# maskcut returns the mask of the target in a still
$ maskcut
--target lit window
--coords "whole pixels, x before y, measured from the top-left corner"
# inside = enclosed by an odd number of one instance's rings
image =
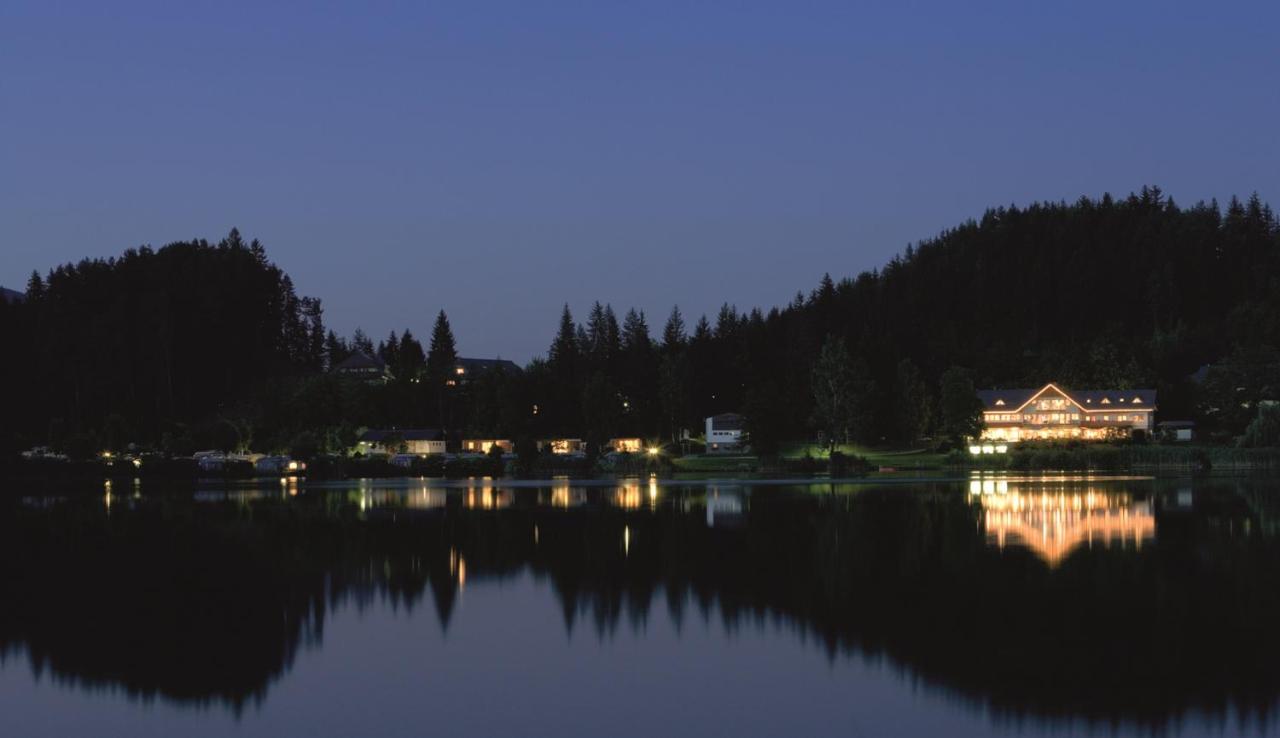
[[[1104,398],[1101,400],[1101,404],[1111,404],[1109,399],[1108,398]]]
[[[996,406],[1004,406],[1006,402],[1002,399],[997,399],[995,403]]]
[[[1134,397],[1132,401],[1135,404],[1141,404],[1142,402],[1141,398],[1137,397]]]

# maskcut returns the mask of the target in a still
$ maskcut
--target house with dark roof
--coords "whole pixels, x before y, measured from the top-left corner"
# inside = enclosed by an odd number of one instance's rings
[[[377,454],[387,454],[391,455],[408,454],[423,456],[433,454],[444,454],[446,450],[445,434],[439,429],[368,429],[359,436],[355,451],[364,455]]]
[[[723,413],[705,418],[705,432],[706,452],[711,453],[728,453],[741,451],[743,447],[746,417],[736,413]]]
[[[11,303],[19,303],[24,301],[26,296],[24,292],[17,291],[2,287],[0,287],[0,302]]]
[[[509,360],[497,359],[459,358],[454,366],[454,376],[447,381],[449,385],[464,385],[475,377],[488,372],[499,370],[509,374],[518,374],[522,369],[514,362]]]
[[[330,369],[331,373],[371,383],[384,383],[390,379],[391,375],[385,362],[378,357],[362,352],[357,351]]]
[[[1130,436],[1139,431],[1149,434],[1153,430],[1156,405],[1156,391],[1152,389],[1120,390],[1068,390],[1052,383],[1037,389],[980,390],[977,394],[983,405],[983,419],[985,427],[981,435],[982,440],[1013,442],[1028,440],[1104,440]]]

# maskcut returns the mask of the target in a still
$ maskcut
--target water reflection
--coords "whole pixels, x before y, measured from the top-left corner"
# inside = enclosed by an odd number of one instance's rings
[[[1101,482],[1091,481],[974,478],[968,483],[972,502],[981,508],[983,525],[988,543],[1002,549],[1007,545],[1019,546],[1033,552],[1052,567],[1056,567],[1078,548],[1141,546],[1155,537],[1156,525],[1154,504],[1152,497],[1135,498],[1134,493]]]
[[[882,660],[973,714],[1161,725],[1175,722],[1192,709],[1245,716],[1269,726],[1280,688],[1280,563],[1274,486],[1235,482],[1204,484],[1001,477],[963,484],[783,488],[720,484],[664,486],[649,478],[592,488],[561,480],[530,490],[478,480],[446,488],[424,482],[325,489],[292,487],[130,495],[106,508],[100,496],[32,497],[0,503],[0,579],[7,589],[0,617],[0,654],[24,654],[35,671],[74,685],[118,688],[139,697],[161,696],[188,704],[222,703],[236,710],[263,699],[305,648],[322,646],[326,623],[335,607],[428,609],[446,635],[459,613],[459,594],[528,575],[555,595],[564,636],[614,639],[619,624],[666,616],[679,628],[692,613],[733,633],[741,649],[776,648],[776,623],[820,646],[835,665],[856,657]],[[533,628],[516,606],[502,620],[514,628]],[[502,662],[507,654],[459,654],[464,662]],[[573,669],[551,659],[544,666],[548,680]]]

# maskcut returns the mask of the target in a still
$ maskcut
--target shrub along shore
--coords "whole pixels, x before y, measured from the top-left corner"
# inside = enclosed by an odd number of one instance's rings
[[[1280,471],[1280,448],[1246,448],[1207,446],[1077,444],[1014,447],[1004,454],[974,454],[962,449],[947,454],[863,449],[813,453],[763,458],[751,455],[699,455],[682,457],[631,455],[595,458],[546,455],[525,459],[465,456],[427,456],[405,466],[391,464],[387,458],[319,456],[308,461],[305,472],[284,475],[316,480],[417,477],[451,479],[482,477],[517,479],[548,479],[556,476],[582,479],[660,475],[666,478],[718,476],[757,477],[877,477],[885,473],[955,474],[978,470],[1003,471],[1079,471],[1181,474],[1267,472]],[[23,489],[115,479],[157,480],[183,482],[277,478],[283,475],[257,473],[249,462],[228,462],[220,472],[201,471],[192,459],[154,457],[137,466],[100,460],[70,461],[23,460],[0,467],[0,479],[23,483]]]

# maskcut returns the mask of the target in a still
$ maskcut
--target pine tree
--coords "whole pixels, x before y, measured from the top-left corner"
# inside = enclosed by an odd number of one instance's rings
[[[569,369],[576,365],[579,355],[579,345],[574,320],[566,302],[563,309],[557,333],[549,350],[548,361],[552,366],[562,369]]]
[[[45,283],[38,271],[33,270],[27,284],[26,293],[26,299],[32,301],[37,301],[43,297],[45,293]]]
[[[633,308],[629,310],[624,320],[622,331],[622,350],[630,358],[647,353],[652,347],[651,339],[643,311],[637,311]]]
[[[396,377],[404,381],[412,381],[420,378],[425,366],[425,354],[421,345],[407,328],[400,337],[398,363],[394,371]]]
[[[438,314],[433,329],[426,361],[426,373],[433,385],[443,385],[452,377],[458,361],[455,340],[446,314],[442,309]]]
[[[673,306],[672,310],[663,329],[662,347],[664,352],[669,355],[679,352],[683,349],[687,339],[684,321],[678,306]]]
[[[350,343],[350,348],[352,352],[359,352],[372,357],[376,352],[372,341],[364,332],[361,328],[357,327],[352,335]]]

